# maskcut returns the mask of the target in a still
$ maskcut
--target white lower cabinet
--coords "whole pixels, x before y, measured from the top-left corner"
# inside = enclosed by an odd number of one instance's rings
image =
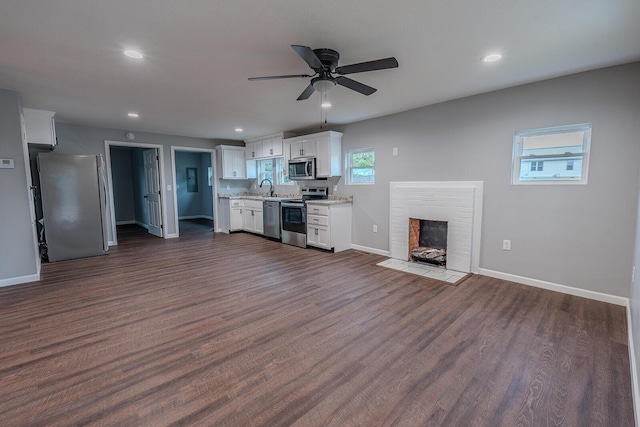
[[[229,231],[236,231],[243,230],[243,226],[244,222],[243,219],[243,200],[232,200],[230,203],[230,224]]]
[[[258,234],[264,234],[263,221],[263,205],[262,201],[250,200],[244,200],[243,212],[244,212],[243,219],[244,217],[244,230],[250,232]]]
[[[323,205],[317,205],[312,202],[308,202],[307,207],[307,245],[329,250],[333,250],[337,252],[351,248],[351,226],[352,208],[351,204]]]

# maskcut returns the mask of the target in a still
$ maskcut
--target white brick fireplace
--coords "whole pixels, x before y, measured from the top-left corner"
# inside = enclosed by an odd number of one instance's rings
[[[467,273],[471,272],[478,273],[479,261],[483,191],[483,181],[426,181],[424,182],[390,182],[390,257],[406,261],[409,260],[408,248],[409,232],[409,218],[443,221],[448,221],[447,246],[447,269]]]

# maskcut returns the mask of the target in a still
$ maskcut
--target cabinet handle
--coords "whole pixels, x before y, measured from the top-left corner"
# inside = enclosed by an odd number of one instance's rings
[[[242,214],[242,209],[239,210],[240,214]]]
[[[273,155],[273,150],[271,147],[270,151],[270,155]]]
[[[316,222],[317,222],[320,220],[316,218],[312,219]]]
[[[255,151],[252,152],[252,157],[255,157]]]
[[[315,231],[315,235],[318,235],[319,233],[319,229],[316,228]]]
[[[304,153],[303,149],[300,149],[300,155],[303,155],[303,151]]]
[[[254,212],[252,209],[251,214],[253,216],[254,216]]]

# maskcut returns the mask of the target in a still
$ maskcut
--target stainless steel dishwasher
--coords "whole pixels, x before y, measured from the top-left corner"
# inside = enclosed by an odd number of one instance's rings
[[[266,201],[266,199],[263,203],[263,216],[264,236],[265,236],[279,240],[281,239],[280,233],[281,229],[280,220],[280,201]]]

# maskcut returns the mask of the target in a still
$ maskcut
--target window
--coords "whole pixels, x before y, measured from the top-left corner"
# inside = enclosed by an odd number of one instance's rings
[[[279,185],[293,185],[294,181],[291,180],[286,177],[285,172],[285,161],[283,157],[278,157],[280,158],[276,158],[276,168],[277,180]]]
[[[347,184],[375,184],[375,159],[374,150],[370,148],[348,151],[346,155],[347,180]]]
[[[257,172],[258,182],[262,182],[265,179],[269,179],[275,186],[274,177],[274,165],[273,159],[266,159],[262,160],[257,160]]]
[[[588,159],[591,135],[591,124],[587,123],[521,131],[515,133],[513,147],[512,184],[587,184]]]
[[[531,162],[530,171],[542,171],[543,169],[543,161],[533,161]]]
[[[258,160],[256,162],[258,183],[265,179],[269,179],[274,185],[292,185],[295,183],[284,176],[284,158],[280,157],[279,158]]]

